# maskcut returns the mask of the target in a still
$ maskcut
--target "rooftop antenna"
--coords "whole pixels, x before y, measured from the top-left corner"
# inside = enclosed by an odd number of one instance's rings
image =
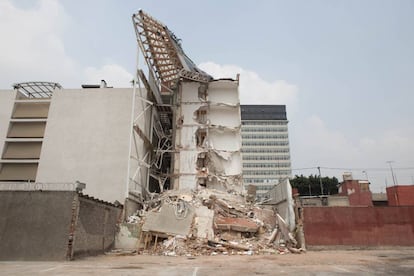
[[[386,163],[388,163],[390,167],[391,172],[394,186],[396,186],[396,177],[395,177],[392,165],[393,162],[394,164],[394,161],[386,161]]]

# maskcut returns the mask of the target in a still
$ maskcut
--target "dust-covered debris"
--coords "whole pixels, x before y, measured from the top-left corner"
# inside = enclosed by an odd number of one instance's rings
[[[242,196],[212,189],[203,189],[198,191],[180,191],[170,190],[160,194],[158,198],[152,199],[150,203],[144,204],[145,208],[141,210],[128,219],[129,222],[135,222],[140,226],[141,230],[137,249],[139,254],[174,256],[229,255],[279,254],[294,253],[301,253],[306,250],[297,247],[296,239],[283,218],[272,209],[265,209],[248,201]]]

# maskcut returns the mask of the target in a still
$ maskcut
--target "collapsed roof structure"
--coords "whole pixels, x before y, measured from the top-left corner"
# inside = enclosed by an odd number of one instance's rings
[[[213,79],[211,76],[199,69],[189,57],[183,51],[180,41],[168,27],[163,24],[141,10],[132,16],[138,43],[142,51],[151,74],[155,79],[158,85],[172,92],[177,87],[180,77],[199,82],[207,83]]]

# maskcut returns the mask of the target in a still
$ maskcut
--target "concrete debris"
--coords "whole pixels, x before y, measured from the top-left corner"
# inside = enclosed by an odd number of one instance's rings
[[[224,217],[219,216],[217,217],[216,217],[214,222],[215,224],[215,228],[219,230],[232,230],[238,232],[243,232],[256,233],[259,227],[253,220],[244,218],[240,218]]]
[[[126,222],[129,223],[138,223],[140,219],[138,216],[133,215],[128,217]]]
[[[272,209],[265,209],[247,201],[243,196],[213,189],[204,189],[197,191],[183,191],[169,190],[152,199],[150,203],[144,204],[145,208],[128,218],[128,223],[135,223],[140,228],[137,246],[138,254],[146,254],[172,256],[230,255],[278,254],[297,253],[306,252],[301,248],[297,248],[297,241],[283,218]]]
[[[194,217],[194,207],[190,205],[182,199],[178,199],[174,201],[164,202],[159,209],[153,210],[146,213],[146,218],[142,226],[142,231],[145,232],[161,233],[170,236],[179,235],[186,236],[190,235],[190,232]]]
[[[115,249],[108,252],[105,252],[105,255],[116,256],[130,256],[137,255],[137,250],[127,250]]]
[[[131,223],[123,223],[119,224],[118,232],[115,238],[115,248],[119,249],[128,250],[136,250],[137,248],[138,238],[140,234],[141,229],[137,219],[130,219],[127,221],[134,221]]]

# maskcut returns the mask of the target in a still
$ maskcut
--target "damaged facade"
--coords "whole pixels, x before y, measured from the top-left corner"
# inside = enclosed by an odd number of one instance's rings
[[[167,189],[182,190],[197,190],[201,188],[210,188],[242,194],[244,190],[242,182],[240,119],[240,108],[238,92],[238,79],[222,79],[214,80],[211,76],[199,69],[185,54],[177,38],[167,27],[141,10],[133,18],[138,43],[148,66],[148,78],[140,71],[139,78],[147,90],[150,97],[146,103],[155,115],[150,118],[152,127],[147,135],[143,130],[140,139],[148,141],[146,147],[148,151],[147,160],[141,160],[140,168],[149,169],[147,184],[141,179],[131,179],[141,185],[141,191],[137,190],[137,194],[141,193],[143,200],[152,198],[154,193],[160,193]]]
[[[181,84],[176,98],[177,102],[176,117],[174,167],[174,188],[181,190],[196,190],[200,187],[216,189],[241,194],[243,190],[241,178],[241,161],[240,108],[238,94],[238,80],[216,80],[208,83],[185,82]]]

